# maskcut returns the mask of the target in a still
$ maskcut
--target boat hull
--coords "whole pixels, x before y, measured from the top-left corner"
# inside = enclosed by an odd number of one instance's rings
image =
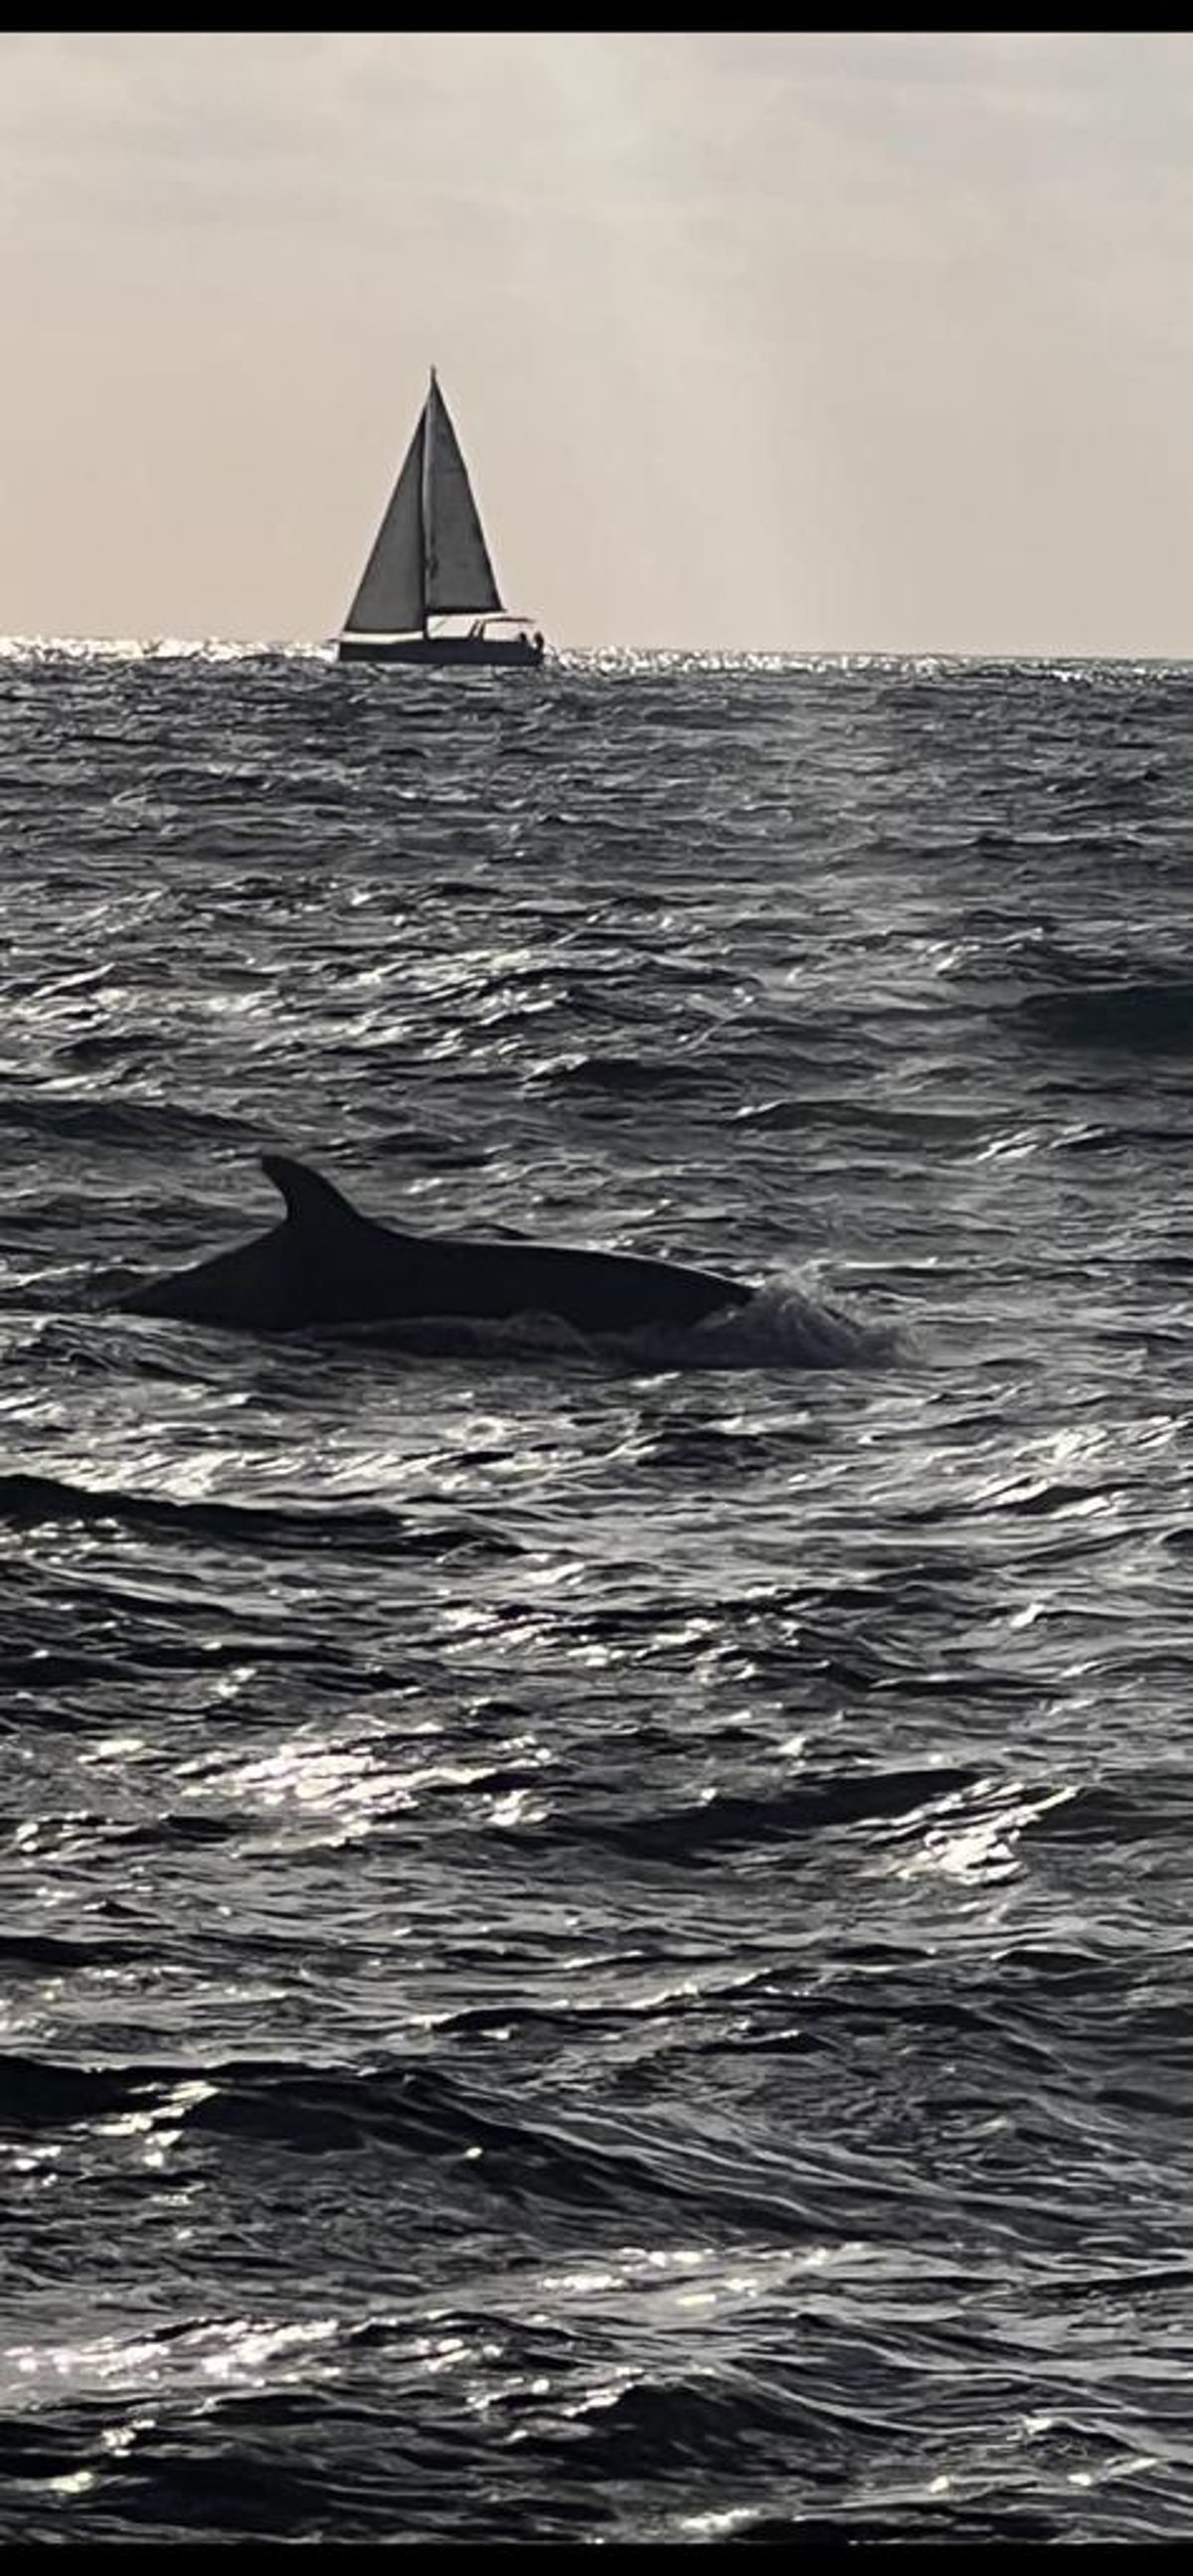
[[[418,636],[392,639],[340,637],[336,657],[342,662],[412,665],[433,668],[501,669],[506,668],[539,668],[543,659],[543,644],[528,637]]]

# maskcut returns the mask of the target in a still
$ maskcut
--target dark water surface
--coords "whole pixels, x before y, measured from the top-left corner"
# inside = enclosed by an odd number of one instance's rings
[[[1180,669],[566,659],[536,677],[335,670],[314,655],[89,650],[0,657],[0,1238],[3,1890],[0,1912],[0,2539],[1176,2539],[1193,2529],[1193,1791],[1187,1754],[1193,1660],[1193,676]],[[476,1333],[457,1350],[222,1334],[101,1311],[95,1291],[201,1256],[274,1221],[263,1148],[309,1157],[373,1214],[426,1231],[527,1233],[687,1258],[762,1281],[758,1303],[712,1338],[602,1348],[544,1326]]]

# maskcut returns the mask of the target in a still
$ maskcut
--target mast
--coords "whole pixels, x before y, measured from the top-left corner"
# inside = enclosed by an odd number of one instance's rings
[[[424,642],[429,639],[429,620],[428,597],[431,573],[432,494],[432,432],[437,386],[436,371],[433,364],[430,369],[430,384],[424,412],[424,426],[420,496],[422,575],[422,633]]]

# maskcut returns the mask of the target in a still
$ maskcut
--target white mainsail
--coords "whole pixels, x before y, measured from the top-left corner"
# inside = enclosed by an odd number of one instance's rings
[[[401,634],[425,627],[430,615],[502,613],[502,605],[457,435],[432,369],[430,389],[346,621],[346,634]]]
[[[428,614],[502,613],[502,606],[466,467],[450,415],[433,370],[426,409],[425,521],[426,541],[426,606]]]

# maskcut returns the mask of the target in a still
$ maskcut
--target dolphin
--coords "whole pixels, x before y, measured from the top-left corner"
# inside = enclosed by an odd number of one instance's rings
[[[285,1202],[285,1217],[264,1234],[225,1252],[122,1293],[114,1302],[121,1312],[270,1334],[415,1319],[508,1319],[529,1314],[553,1316],[588,1334],[616,1333],[657,1324],[687,1326],[750,1301],[754,1286],[711,1272],[641,1256],[545,1244],[429,1237],[379,1224],[363,1214],[314,1169],[283,1154],[265,1153],[260,1163]]]

